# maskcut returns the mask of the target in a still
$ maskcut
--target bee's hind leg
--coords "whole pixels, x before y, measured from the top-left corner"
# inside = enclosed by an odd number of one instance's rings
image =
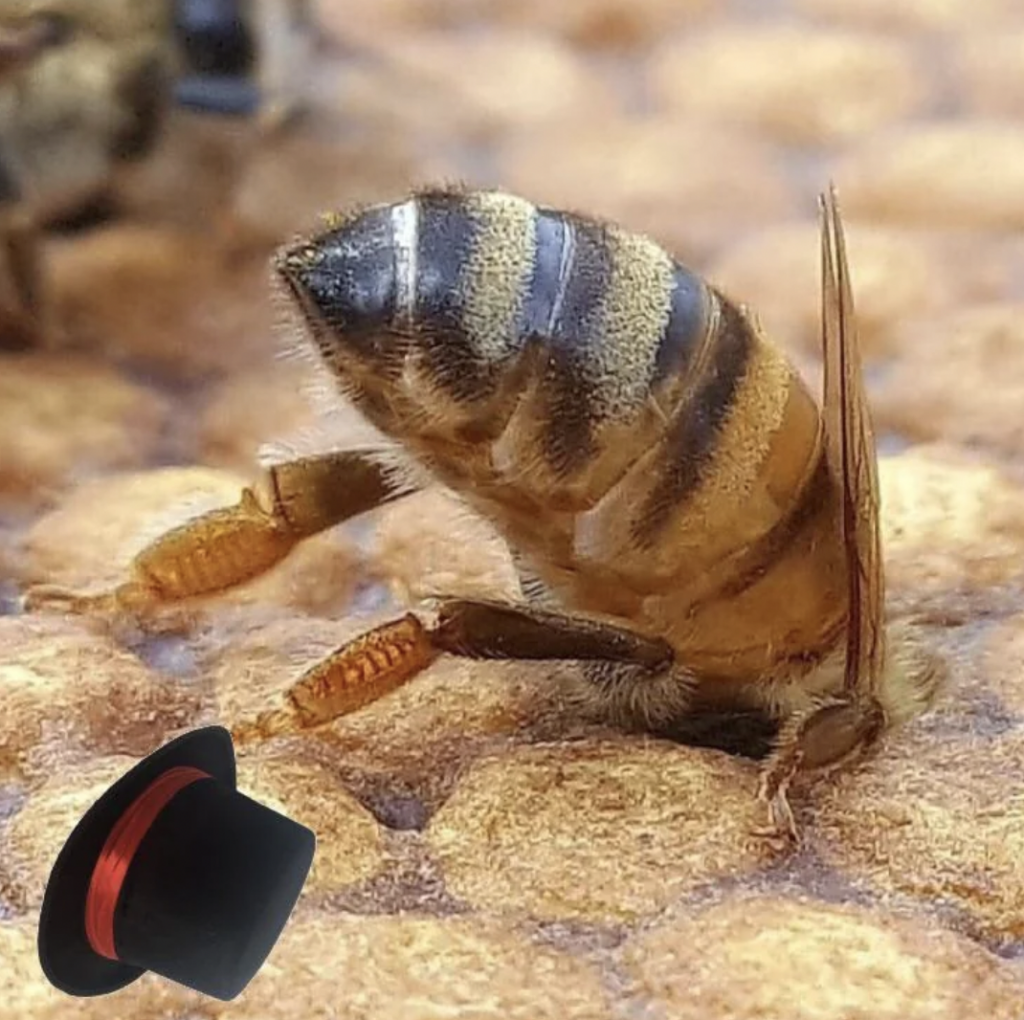
[[[795,844],[799,841],[798,830],[788,799],[788,787],[798,772],[836,769],[862,754],[874,745],[886,726],[885,712],[874,698],[851,694],[828,700],[790,718],[781,729],[774,749],[762,769],[758,797],[768,811],[768,824],[761,834],[787,838]]]
[[[678,693],[685,689],[678,681],[666,681],[674,672],[674,655],[668,643],[618,626],[530,606],[497,601],[445,599],[436,606],[436,622],[428,627],[411,613],[403,619],[387,622],[349,642],[307,671],[289,691],[285,708],[264,713],[253,722],[236,727],[233,734],[237,742],[321,726],[381,698],[405,683],[445,653],[469,658],[497,660],[582,661],[592,683],[616,690],[623,700],[643,704],[645,688],[670,682]],[[666,705],[665,693],[648,696],[652,705]]]
[[[433,633],[436,645],[446,652],[471,658],[555,661],[570,660],[627,664],[656,673],[672,663],[674,655],[670,645],[662,639],[648,637],[631,629],[537,606],[499,601],[450,599],[441,602],[438,608],[438,621]]]

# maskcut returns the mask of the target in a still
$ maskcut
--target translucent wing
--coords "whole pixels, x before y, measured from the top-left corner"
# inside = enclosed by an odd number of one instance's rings
[[[847,691],[871,692],[876,688],[883,664],[885,649],[883,622],[884,585],[879,516],[879,489],[875,440],[864,387],[845,242],[834,186],[822,200],[822,316],[824,371],[823,411],[827,456],[841,489],[840,524],[846,551],[850,603],[845,686]]]

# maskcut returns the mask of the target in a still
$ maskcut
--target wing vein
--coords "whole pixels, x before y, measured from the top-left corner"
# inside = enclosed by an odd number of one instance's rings
[[[822,336],[825,371],[823,414],[830,465],[840,490],[840,509],[837,522],[846,551],[849,612],[844,686],[849,691],[873,691],[877,686],[884,659],[883,611],[884,581],[881,553],[876,448],[863,378],[845,239],[834,186],[822,200]]]

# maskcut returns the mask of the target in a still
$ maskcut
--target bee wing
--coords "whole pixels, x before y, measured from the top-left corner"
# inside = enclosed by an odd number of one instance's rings
[[[884,583],[880,529],[880,504],[875,439],[865,392],[845,242],[834,186],[822,200],[822,315],[824,374],[823,418],[829,464],[840,484],[841,497],[840,522],[847,559],[850,608],[844,688],[849,691],[871,691],[877,686],[885,654],[883,621]]]

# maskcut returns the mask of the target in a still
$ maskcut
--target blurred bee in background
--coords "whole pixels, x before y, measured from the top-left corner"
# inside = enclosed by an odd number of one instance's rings
[[[277,464],[236,505],[196,518],[158,539],[135,559],[133,576],[113,591],[88,597],[45,587],[29,593],[28,604],[143,614],[170,602],[218,593],[270,569],[305,537],[440,480],[505,537],[520,569],[522,602],[441,599],[430,610],[373,629],[310,669],[290,690],[286,704],[234,729],[239,741],[318,726],[383,696],[445,653],[482,659],[579,661],[581,692],[613,720],[683,739],[716,728],[726,745],[766,718],[774,735],[759,787],[772,834],[797,835],[786,789],[797,771],[835,766],[874,746],[883,733],[928,708],[937,693],[942,669],[907,630],[886,626],[875,442],[864,392],[845,242],[834,192],[822,199],[822,337],[825,371],[823,406],[749,313],[645,238],[589,217],[543,208],[505,193],[437,190],[330,219],[324,231],[279,253],[275,270],[338,390],[381,435],[380,447],[341,451]]]
[[[0,32],[37,40],[19,60],[0,61],[0,184],[5,268],[0,313],[0,348],[34,346],[51,340],[55,329],[40,252],[41,232],[71,226],[115,212],[127,176],[157,152],[175,113],[254,122],[256,132],[273,133],[298,107],[297,91],[283,61],[296,55],[287,33],[303,30],[309,17],[301,0],[0,0]]]
[[[179,106],[204,112],[258,116],[262,124],[275,127],[303,113],[305,99],[303,63],[319,37],[308,0],[174,0],[174,32],[186,71],[177,81],[175,96]]]
[[[0,349],[9,344],[11,327],[18,333],[33,335],[41,318],[39,254],[31,215],[22,200],[23,193],[17,173],[4,149],[0,147],[0,247],[4,267],[0,274],[0,307],[14,317],[10,323],[0,321]],[[35,18],[14,26],[0,25],[0,90],[30,65],[47,49],[58,44],[63,37],[62,24],[55,19]]]

